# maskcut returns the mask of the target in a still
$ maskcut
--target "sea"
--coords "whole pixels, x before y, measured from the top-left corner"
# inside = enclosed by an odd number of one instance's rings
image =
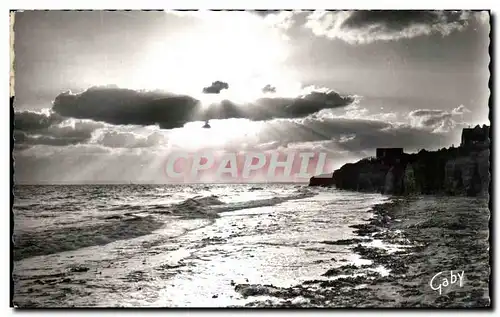
[[[380,194],[350,192],[329,188],[309,187],[304,184],[235,184],[147,185],[129,184],[123,185],[15,185],[14,190],[13,219],[14,262],[13,267],[14,293],[13,303],[20,307],[216,307],[243,306],[250,300],[235,291],[234,284],[245,283],[289,287],[307,280],[317,279],[332,266],[333,261],[362,265],[364,261],[346,246],[327,243],[355,237],[351,225],[365,223],[372,215],[370,211],[375,204],[386,202],[391,198]]]

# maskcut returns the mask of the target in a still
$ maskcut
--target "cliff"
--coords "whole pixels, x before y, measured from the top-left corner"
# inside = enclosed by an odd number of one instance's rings
[[[489,167],[490,155],[489,147],[485,146],[465,147],[443,149],[436,151],[429,151],[423,150],[414,154],[402,154],[398,160],[389,161],[379,158],[369,158],[345,165],[333,172],[333,176],[326,181],[322,178],[321,185],[335,186],[335,188],[359,191],[376,192],[395,195],[428,194],[438,194],[472,196],[484,196],[488,194],[490,179]],[[318,185],[318,180],[313,178],[309,181],[311,186]]]
[[[328,174],[323,174],[315,176],[314,176],[310,179],[309,184],[311,186],[330,186],[332,183],[333,172]]]

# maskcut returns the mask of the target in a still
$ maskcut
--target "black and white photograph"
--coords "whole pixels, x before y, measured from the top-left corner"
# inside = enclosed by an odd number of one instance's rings
[[[492,11],[484,10],[92,10],[14,10],[10,11],[11,93],[11,307],[18,308],[395,308],[492,308],[492,131]]]

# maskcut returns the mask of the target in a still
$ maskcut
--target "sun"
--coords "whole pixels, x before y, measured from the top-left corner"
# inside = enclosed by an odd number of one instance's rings
[[[239,102],[249,101],[262,95],[262,89],[266,84],[281,85],[279,91],[285,92],[292,86],[295,90],[296,83],[285,66],[289,50],[287,41],[278,30],[270,27],[259,16],[246,12],[214,12],[210,11],[197,14],[197,24],[171,35],[165,36],[164,41],[155,40],[145,51],[144,55],[133,79],[135,86],[139,86],[143,89],[163,89],[177,93],[188,94],[200,100],[203,104],[228,99]],[[202,94],[202,89],[217,80],[227,82],[230,87],[219,94]]]

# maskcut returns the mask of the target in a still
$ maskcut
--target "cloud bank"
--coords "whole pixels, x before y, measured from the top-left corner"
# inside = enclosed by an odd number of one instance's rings
[[[118,181],[125,182],[129,180],[161,183],[166,180],[162,172],[164,162],[172,151],[212,151],[218,155],[233,153],[264,152],[268,153],[298,151],[327,153],[327,165],[336,168],[345,163],[375,154],[375,148],[400,146],[409,152],[424,148],[434,149],[450,145],[459,141],[459,125],[455,124],[449,133],[433,128],[450,116],[454,118],[467,111],[463,105],[449,111],[421,109],[413,112],[401,123],[389,114],[372,114],[357,104],[333,110],[328,109],[304,118],[276,119],[258,122],[241,119],[233,119],[213,122],[212,129],[203,129],[196,123],[189,123],[183,128],[164,130],[157,126],[117,125],[86,119],[64,118],[60,123],[57,119],[48,128],[46,122],[59,114],[48,111],[38,113],[18,112],[16,118],[18,122],[27,122],[26,117],[33,118],[38,114],[38,119],[29,121],[39,123],[15,127],[14,133],[16,149],[14,153],[16,164],[16,182],[79,182]],[[412,124],[411,118],[419,119]]]
[[[40,112],[30,111],[15,112],[14,125],[15,129],[26,131],[36,131],[46,129],[54,124],[62,122],[64,118],[56,113],[47,111]]]
[[[93,87],[79,94],[63,93],[56,97],[52,109],[58,116],[86,119],[121,125],[158,125],[163,129],[179,128],[189,122],[216,119],[244,118],[255,121],[263,121],[278,118],[301,118],[321,110],[347,106],[354,101],[354,97],[341,95],[332,91],[319,92],[314,91],[295,98],[260,98],[250,103],[238,104],[229,100],[224,100],[207,105],[203,105],[200,101],[192,97],[184,95],[175,95],[154,91],[138,91],[113,87]]]
[[[368,11],[316,11],[307,16],[305,27],[312,30],[315,35],[322,36],[333,39],[339,39],[352,44],[365,44],[377,41],[390,41],[397,40],[425,35],[438,34],[445,36],[450,34],[455,31],[460,31],[464,29],[468,26],[472,19],[476,19],[483,22],[489,21],[489,14],[485,12],[455,11],[411,11],[407,10],[395,11]]]

